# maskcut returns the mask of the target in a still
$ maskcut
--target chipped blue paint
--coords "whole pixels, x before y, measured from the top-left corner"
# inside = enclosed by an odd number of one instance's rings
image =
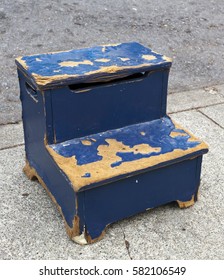
[[[202,141],[194,140],[185,130],[177,128],[166,114],[166,105],[168,74],[171,62],[163,56],[153,52],[137,43],[114,45],[81,50],[31,56],[26,56],[17,60],[23,116],[26,156],[30,166],[34,168],[41,180],[40,181],[47,189],[63,214],[71,238],[85,231],[89,241],[100,236],[105,227],[114,222],[151,208],[177,200],[184,201],[196,201],[200,178],[202,154],[207,153],[207,147]],[[78,93],[66,86],[74,83],[91,82],[103,82],[150,70],[139,82],[137,80],[107,83],[107,87],[95,87],[85,93]],[[37,88],[37,103],[27,93],[27,82]],[[84,62],[89,64],[77,64],[72,67],[60,62]],[[64,158],[51,154],[52,150],[46,147],[46,143]],[[135,160],[149,158],[140,162],[147,163],[141,167]],[[143,55],[154,55],[151,60],[145,60]],[[148,145],[157,149],[144,149]],[[133,152],[141,144],[146,145],[140,147],[138,151]],[[115,65],[115,69],[106,69]],[[121,165],[124,161],[131,163]],[[75,159],[79,166],[75,165]],[[106,168],[108,173],[104,174]],[[120,147],[115,146],[120,143]]]
[[[173,131],[173,132],[186,133],[183,129],[174,128]]]
[[[19,67],[26,71],[29,76],[36,74],[45,77],[51,77],[59,75],[75,75],[77,76],[72,78],[72,83],[85,82],[86,77],[84,76],[89,74],[88,73],[99,70],[103,67],[117,66],[118,67],[125,67],[124,72],[128,72],[127,68],[131,67],[129,70],[130,74],[135,73],[140,71],[132,68],[135,67],[143,67],[142,71],[147,71],[159,67],[171,67],[171,62],[163,57],[163,55],[153,52],[151,49],[147,48],[136,42],[129,43],[125,43],[112,46],[99,46],[91,48],[87,48],[78,50],[73,50],[65,52],[31,55],[33,56],[24,56],[20,59],[25,63],[28,69],[24,69],[24,65],[18,60],[16,62]],[[60,63],[69,61],[70,62],[82,62],[87,61],[91,64],[80,64],[74,67],[65,66],[61,66]],[[148,60],[143,58],[144,55],[154,56],[156,59]],[[104,59],[109,60],[106,62],[96,61],[100,59]],[[106,70],[104,74],[108,74]]]
[[[147,158],[151,156],[158,155],[161,153],[159,152],[154,152],[146,154],[143,154],[139,153],[135,154],[132,152],[125,152],[127,153],[118,152],[117,155],[122,158],[121,159],[120,161],[117,161],[111,164],[111,167],[115,167],[120,165],[124,162],[129,162],[135,160],[141,159],[143,158]]]
[[[81,177],[86,178],[87,178],[91,177],[91,173],[86,173]]]
[[[70,140],[57,144],[50,145],[57,153],[65,157],[71,157],[75,155],[78,165],[82,165],[98,161],[99,161],[103,158],[98,154],[97,148],[101,145],[109,145],[106,139],[114,139],[132,148],[136,145],[143,144],[147,144],[154,148],[159,147],[162,149],[158,152],[152,152],[144,154],[125,151],[116,153],[122,160],[110,164],[112,168],[118,166],[124,162],[128,162],[136,160],[166,153],[174,151],[176,149],[180,149],[184,150],[195,147],[201,143],[200,141],[187,141],[191,136],[181,129],[177,129],[169,117],[164,117],[164,118],[144,123],[129,126],[119,129],[108,131],[77,139]],[[171,132],[179,132],[187,134],[174,137],[170,136]],[[88,146],[82,143],[83,140],[91,141],[92,144]],[[92,142],[91,137],[96,140]]]
[[[86,140],[90,141],[91,140],[87,137],[78,139],[74,139],[70,140],[57,144],[50,145],[56,152],[65,157],[70,157],[75,155],[78,163],[80,165],[85,164],[90,162],[94,162],[102,159],[102,157],[98,155],[97,154],[97,149],[99,145],[99,143],[107,145],[107,144],[103,138],[102,140],[98,134],[98,138],[99,138],[97,142],[92,142],[91,146],[84,145],[81,141],[85,139]]]

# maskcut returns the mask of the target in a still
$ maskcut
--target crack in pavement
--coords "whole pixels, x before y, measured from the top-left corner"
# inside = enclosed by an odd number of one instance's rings
[[[127,250],[128,255],[131,261],[133,258],[131,256],[130,252],[129,248],[130,250],[130,243],[126,238],[126,236],[124,230],[121,225],[119,225],[123,233],[124,240],[125,246]]]

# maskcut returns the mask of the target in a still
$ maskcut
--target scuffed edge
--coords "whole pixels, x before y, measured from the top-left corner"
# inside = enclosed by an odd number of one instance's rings
[[[66,158],[60,155],[51,148],[52,147],[46,146],[46,148],[56,163],[59,167],[67,176],[71,182],[75,191],[78,192],[82,188],[92,184],[107,180],[121,175],[127,175],[132,172],[140,171],[151,167],[155,167],[159,164],[163,163],[180,158],[180,159],[185,156],[201,150],[207,150],[208,146],[202,141],[198,146],[185,150],[177,149],[171,152],[166,153],[155,156],[151,156],[150,158],[144,158],[137,160],[129,162],[124,162],[119,169],[111,169],[110,177],[108,174],[102,174],[97,178],[85,178],[85,180],[78,180],[75,174],[75,161],[73,157],[69,158]],[[196,139],[198,138],[193,137]],[[138,166],[138,168],[135,167]]]
[[[26,70],[28,70],[28,67],[25,61],[24,61],[22,56],[19,57],[14,60],[19,64]]]
[[[197,140],[195,141],[199,140],[196,136],[187,129],[183,128],[180,124],[175,121],[168,115],[167,114],[172,121],[175,126],[175,128],[183,130],[191,137],[188,141],[193,141]],[[209,147],[207,143],[204,140],[200,142],[203,143],[203,149],[205,149],[209,150]]]
[[[61,208],[58,204],[55,198],[49,190],[44,182],[33,167],[31,167],[27,159],[26,158],[26,163],[23,169],[23,171],[28,178],[28,179],[33,180],[37,179],[38,181],[46,191],[49,196],[53,202],[55,204],[63,219],[67,235],[68,235],[70,239],[72,239],[76,236],[79,236],[80,232],[79,225],[79,218],[76,214],[73,221],[73,226],[72,228],[68,225],[64,216]]]
[[[67,223],[64,216],[60,206],[58,204],[55,198],[49,190],[44,182],[33,167],[31,167],[27,159],[26,158],[26,163],[23,169],[23,171],[28,178],[28,179],[33,180],[37,179],[38,181],[46,191],[49,196],[59,211],[63,219],[67,235],[71,240],[80,245],[85,245],[94,243],[101,240],[105,235],[105,230],[103,230],[101,234],[96,238],[92,239],[85,228],[85,226],[83,231],[80,235],[79,221],[81,220],[79,218],[76,214],[73,221],[73,227],[71,228]]]
[[[177,201],[179,208],[187,208],[194,205],[194,204],[196,200],[195,194],[194,196],[193,194],[191,200],[187,201],[183,201],[177,200]]]
[[[88,244],[88,242],[85,237],[85,231],[84,231],[80,234],[82,235],[79,235],[72,237],[72,240],[76,243],[80,245],[84,245]]]
[[[21,56],[15,59],[18,67],[22,66],[22,67],[27,73],[30,77],[34,79],[34,81],[40,89],[49,86],[56,86],[58,81],[60,85],[61,84],[68,82],[74,83],[73,79],[78,78],[85,79],[86,76],[98,74],[111,74],[96,79],[104,81],[109,81],[116,78],[115,73],[119,74],[122,70],[126,70],[139,69],[139,72],[144,71],[141,68],[149,67],[155,64],[150,63],[141,64],[134,66],[122,66],[112,65],[108,67],[102,67],[97,70],[88,72],[83,75],[69,74],[56,75],[52,76],[42,76],[35,73],[30,73],[28,69],[30,69],[26,63],[23,59],[24,56]],[[163,61],[156,63],[155,66],[166,63],[172,63],[172,59],[164,55],[162,57]],[[107,47],[119,46],[123,43],[118,43],[114,44],[102,45],[96,47],[102,47],[102,52],[104,52]],[[57,51],[53,52],[43,53],[40,55],[59,53],[67,53],[73,50],[69,50],[65,51]],[[152,53],[150,56],[153,56],[153,53],[162,55],[150,49]],[[127,73],[123,75],[121,74],[124,78],[125,77],[131,74]],[[31,57],[35,55],[28,55],[25,57]],[[84,49],[90,49],[89,48],[81,48]],[[87,82],[92,82],[91,80]],[[150,69],[146,70],[149,71]],[[82,81],[77,81],[80,82]]]
[[[104,76],[98,77],[97,76],[98,81],[105,81],[103,82],[109,81],[113,79],[115,79],[121,75],[117,74],[123,70],[129,70],[138,69],[140,73],[142,69],[142,71],[147,67],[153,65],[150,63],[147,64],[142,64],[134,66],[121,66],[113,65],[106,67],[104,66],[97,70],[88,72],[82,75],[72,74],[74,75],[68,75],[68,74],[49,76],[43,76],[33,73],[31,73],[31,74],[35,81],[38,86],[43,87],[52,84],[57,81],[60,81],[60,83],[65,82],[69,79],[74,78],[79,78],[85,80],[86,77],[93,76],[99,74],[104,74]],[[132,73],[126,72],[128,73],[123,74],[122,77],[126,77]],[[165,62],[163,62],[155,64],[158,65],[162,64]],[[94,82],[95,78],[93,80],[87,81],[90,82]]]

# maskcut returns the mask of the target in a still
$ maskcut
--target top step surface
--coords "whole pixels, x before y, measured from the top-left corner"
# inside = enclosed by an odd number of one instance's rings
[[[155,168],[166,166],[170,164],[201,155],[207,152],[208,148],[206,144],[175,123],[169,117],[165,117],[160,119],[152,121],[128,126],[80,138],[70,140],[56,144],[48,145],[47,149],[59,167],[67,175],[76,191],[82,190],[100,185],[141,172]]]
[[[118,78],[125,77],[137,73],[149,71],[157,68],[170,67],[171,65],[171,59],[163,55],[157,53],[136,42],[131,42],[111,45],[107,45],[67,51],[33,55],[20,57],[16,59],[16,63],[19,69],[23,71],[39,89],[47,89],[65,85],[81,83],[103,82]]]

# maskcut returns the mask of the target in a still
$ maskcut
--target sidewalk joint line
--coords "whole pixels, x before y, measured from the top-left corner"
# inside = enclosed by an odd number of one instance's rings
[[[2,126],[9,125],[18,124],[22,123],[21,119],[20,121],[11,122],[5,123],[0,123],[0,128]]]
[[[217,105],[224,104],[224,102],[218,102],[220,103],[216,103],[208,105],[195,107],[193,108],[185,109],[178,111],[168,112],[168,114],[173,114],[177,113],[186,112],[193,110],[197,110],[213,106]]]
[[[203,112],[199,110],[196,111],[200,113],[207,118],[215,124],[219,126],[221,129],[224,129],[224,126],[223,128],[220,124],[213,120],[213,119]]]
[[[19,143],[21,144],[18,144],[7,147],[0,148],[0,151],[8,150],[9,149],[19,147],[24,145],[24,143]]]
[[[207,89],[217,88],[216,89],[218,88],[216,87],[220,88],[221,86],[221,89],[224,85],[222,82],[221,84],[209,85],[202,86],[198,88],[199,87],[195,87],[181,90],[178,89],[177,91],[176,89],[170,90],[172,89],[168,90],[168,94],[170,95],[180,93],[184,93],[188,92],[197,91],[203,90],[205,92],[209,91]]]

